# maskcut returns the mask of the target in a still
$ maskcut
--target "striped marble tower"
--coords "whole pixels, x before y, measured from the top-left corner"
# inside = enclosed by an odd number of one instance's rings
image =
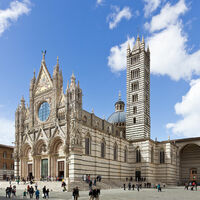
[[[127,139],[131,140],[145,138],[150,138],[150,55],[149,48],[145,49],[145,43],[143,37],[141,42],[139,36],[138,36],[134,46],[131,52],[130,45],[128,43],[127,52],[127,95],[126,128],[126,135]]]

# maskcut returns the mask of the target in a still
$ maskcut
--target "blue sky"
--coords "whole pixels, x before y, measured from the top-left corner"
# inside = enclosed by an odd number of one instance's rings
[[[41,51],[47,49],[46,62],[51,75],[56,62],[56,57],[59,56],[60,64],[63,71],[64,89],[73,71],[83,91],[83,108],[91,112],[93,107],[96,115],[100,117],[105,115],[107,119],[114,110],[114,104],[118,97],[118,91],[122,91],[122,99],[126,101],[126,86],[125,57],[127,41],[131,42],[131,47],[137,34],[144,35],[145,41],[149,44],[151,53],[151,139],[166,140],[169,134],[173,138],[191,137],[200,136],[200,77],[200,56],[199,15],[200,1],[184,0],[96,0],[23,0],[19,1],[7,0],[0,0],[0,84],[1,88],[0,99],[0,143],[11,144],[14,140],[14,112],[23,94],[27,103],[28,101],[30,81],[32,77],[34,69],[39,72],[42,57]]]

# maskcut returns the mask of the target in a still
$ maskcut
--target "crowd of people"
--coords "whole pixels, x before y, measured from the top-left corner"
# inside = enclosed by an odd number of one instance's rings
[[[194,180],[193,182],[188,182],[190,183],[186,182],[185,185],[185,189],[188,190],[189,190],[189,189],[193,191],[196,190],[197,192],[197,184]]]
[[[27,188],[25,188],[22,195],[23,199],[27,199],[28,195],[29,196],[31,200],[34,196],[35,194],[35,198],[38,199],[39,199],[40,195],[40,192],[37,186],[37,184],[35,184],[35,190],[32,185],[27,185]],[[6,194],[6,198],[15,198],[16,196],[16,187],[15,185],[13,186],[11,185],[5,189]],[[49,189],[45,188],[47,187],[45,185],[42,190],[42,198],[47,199],[45,198],[49,198]]]

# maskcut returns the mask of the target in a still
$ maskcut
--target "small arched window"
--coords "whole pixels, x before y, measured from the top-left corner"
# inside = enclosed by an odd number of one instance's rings
[[[85,153],[86,155],[90,155],[91,151],[91,140],[89,136],[88,135],[85,139]]]
[[[104,138],[101,143],[101,157],[104,158],[105,158],[106,150],[106,144]]]
[[[165,154],[164,149],[161,149],[160,152],[160,164],[166,163],[165,162]]]
[[[5,150],[3,153],[3,158],[7,158],[7,152]]]
[[[117,160],[118,154],[118,148],[116,143],[115,142],[114,149],[114,153],[113,151],[114,159],[115,160]]]
[[[152,146],[151,151],[151,163],[154,163],[154,150]]]
[[[138,147],[136,150],[136,163],[140,163],[141,161],[141,156],[140,149]]]
[[[171,164],[173,164],[173,150],[171,148]]]
[[[127,160],[127,147],[125,147],[124,154],[124,161],[126,164]]]
[[[133,108],[133,114],[137,114],[137,107],[135,105]]]

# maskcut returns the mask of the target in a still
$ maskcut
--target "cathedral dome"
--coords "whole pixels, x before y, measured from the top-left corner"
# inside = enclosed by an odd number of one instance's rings
[[[108,122],[111,123],[125,123],[126,121],[126,113],[123,111],[117,111],[113,113],[112,113],[108,119]]]
[[[121,99],[121,93],[119,93],[119,99],[115,104],[115,112],[111,114],[109,118],[108,117],[108,122],[111,123],[125,123],[126,121],[126,114],[124,110],[125,104]]]

